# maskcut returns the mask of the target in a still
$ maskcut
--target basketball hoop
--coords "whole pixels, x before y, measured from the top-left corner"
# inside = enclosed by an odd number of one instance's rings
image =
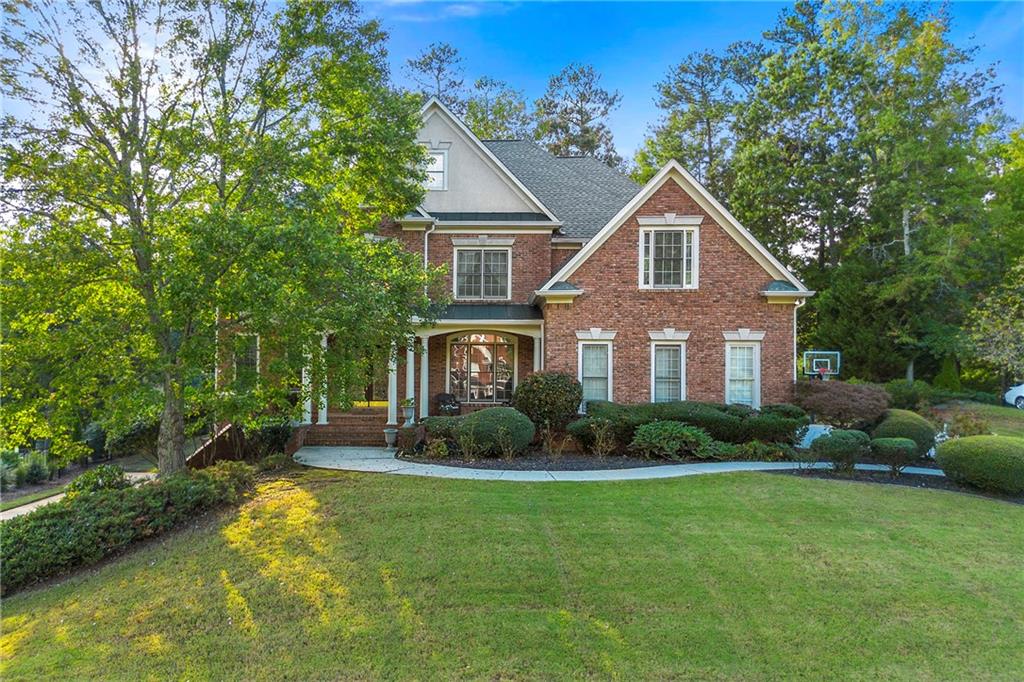
[[[840,372],[841,356],[840,351],[822,350],[810,350],[803,353],[803,371],[806,376],[826,381],[839,376]]]

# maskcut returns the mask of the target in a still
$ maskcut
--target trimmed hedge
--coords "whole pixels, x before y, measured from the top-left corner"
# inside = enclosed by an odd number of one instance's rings
[[[936,460],[946,475],[955,482],[972,485],[982,489],[1012,494],[1024,494],[1024,439],[1001,436],[982,435],[949,440],[938,446]]]
[[[221,462],[200,471],[177,474],[164,479],[128,488],[101,490],[92,493],[67,497],[26,514],[0,523],[0,553],[3,557],[1,588],[4,595],[24,586],[95,562],[139,540],[157,535],[195,517],[196,513],[223,503],[235,502],[253,483],[253,468],[241,462]]]
[[[515,389],[511,403],[512,407],[523,413],[536,425],[542,428],[546,425],[554,430],[562,430],[576,416],[583,397],[582,387],[576,377],[568,373],[556,372],[537,372],[526,376]]]
[[[876,438],[871,440],[870,444],[873,457],[882,464],[888,465],[893,476],[898,476],[904,468],[914,463],[919,457],[917,451],[918,447],[915,441],[908,438],[895,437],[891,438]]]
[[[934,446],[936,431],[932,424],[926,419],[911,411],[898,409],[891,409],[886,411],[885,417],[872,433],[872,438],[908,438],[917,444],[917,456],[923,456]]]
[[[827,461],[831,463],[835,471],[842,473],[852,473],[856,462],[865,458],[870,452],[870,437],[862,431],[836,429],[827,434],[815,439],[811,444],[810,450],[816,461]]]
[[[515,453],[521,453],[532,442],[536,430],[534,424],[526,415],[511,407],[494,407],[473,412],[458,419],[452,432],[457,442],[469,436],[475,441],[479,454],[494,456],[502,453],[502,442],[507,442]]]
[[[659,457],[676,460],[685,457],[707,457],[706,450],[713,440],[703,429],[672,421],[657,421],[637,427],[630,449],[646,457]]]
[[[66,496],[71,497],[80,494],[88,494],[105,490],[128,488],[131,484],[122,468],[116,465],[100,465],[83,473],[71,481],[65,488]]]

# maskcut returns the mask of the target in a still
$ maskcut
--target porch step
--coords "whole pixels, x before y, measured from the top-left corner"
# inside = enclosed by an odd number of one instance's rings
[[[385,444],[384,430],[387,420],[387,408],[373,407],[357,407],[347,411],[328,409],[328,424],[312,424],[305,435],[304,444],[315,446],[381,446]]]

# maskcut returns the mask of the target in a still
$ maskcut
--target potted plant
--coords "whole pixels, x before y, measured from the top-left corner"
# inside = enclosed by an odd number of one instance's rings
[[[415,421],[415,398],[407,398],[402,400],[400,404],[405,418],[404,427],[412,426]]]

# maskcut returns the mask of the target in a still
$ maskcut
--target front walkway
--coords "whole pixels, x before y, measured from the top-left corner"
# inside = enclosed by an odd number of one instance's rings
[[[6,520],[26,514],[40,507],[57,501],[63,498],[65,494],[60,492],[48,497],[43,498],[0,512],[0,520]],[[156,473],[144,472],[126,472],[126,477],[133,483],[137,483],[141,481],[149,480],[156,477]]]
[[[689,464],[675,464],[627,469],[615,469],[580,471],[531,471],[478,469],[409,462],[397,459],[394,450],[371,447],[316,447],[308,446],[298,450],[293,458],[300,464],[320,468],[364,472],[461,479],[518,481],[524,482],[573,481],[613,481],[667,478],[701,474],[752,471],[797,469],[800,465],[790,462],[712,462]],[[904,473],[943,476],[942,472],[935,469],[907,467]],[[882,465],[859,464],[856,469],[884,471],[889,468]],[[831,468],[827,463],[817,463],[813,468]]]

